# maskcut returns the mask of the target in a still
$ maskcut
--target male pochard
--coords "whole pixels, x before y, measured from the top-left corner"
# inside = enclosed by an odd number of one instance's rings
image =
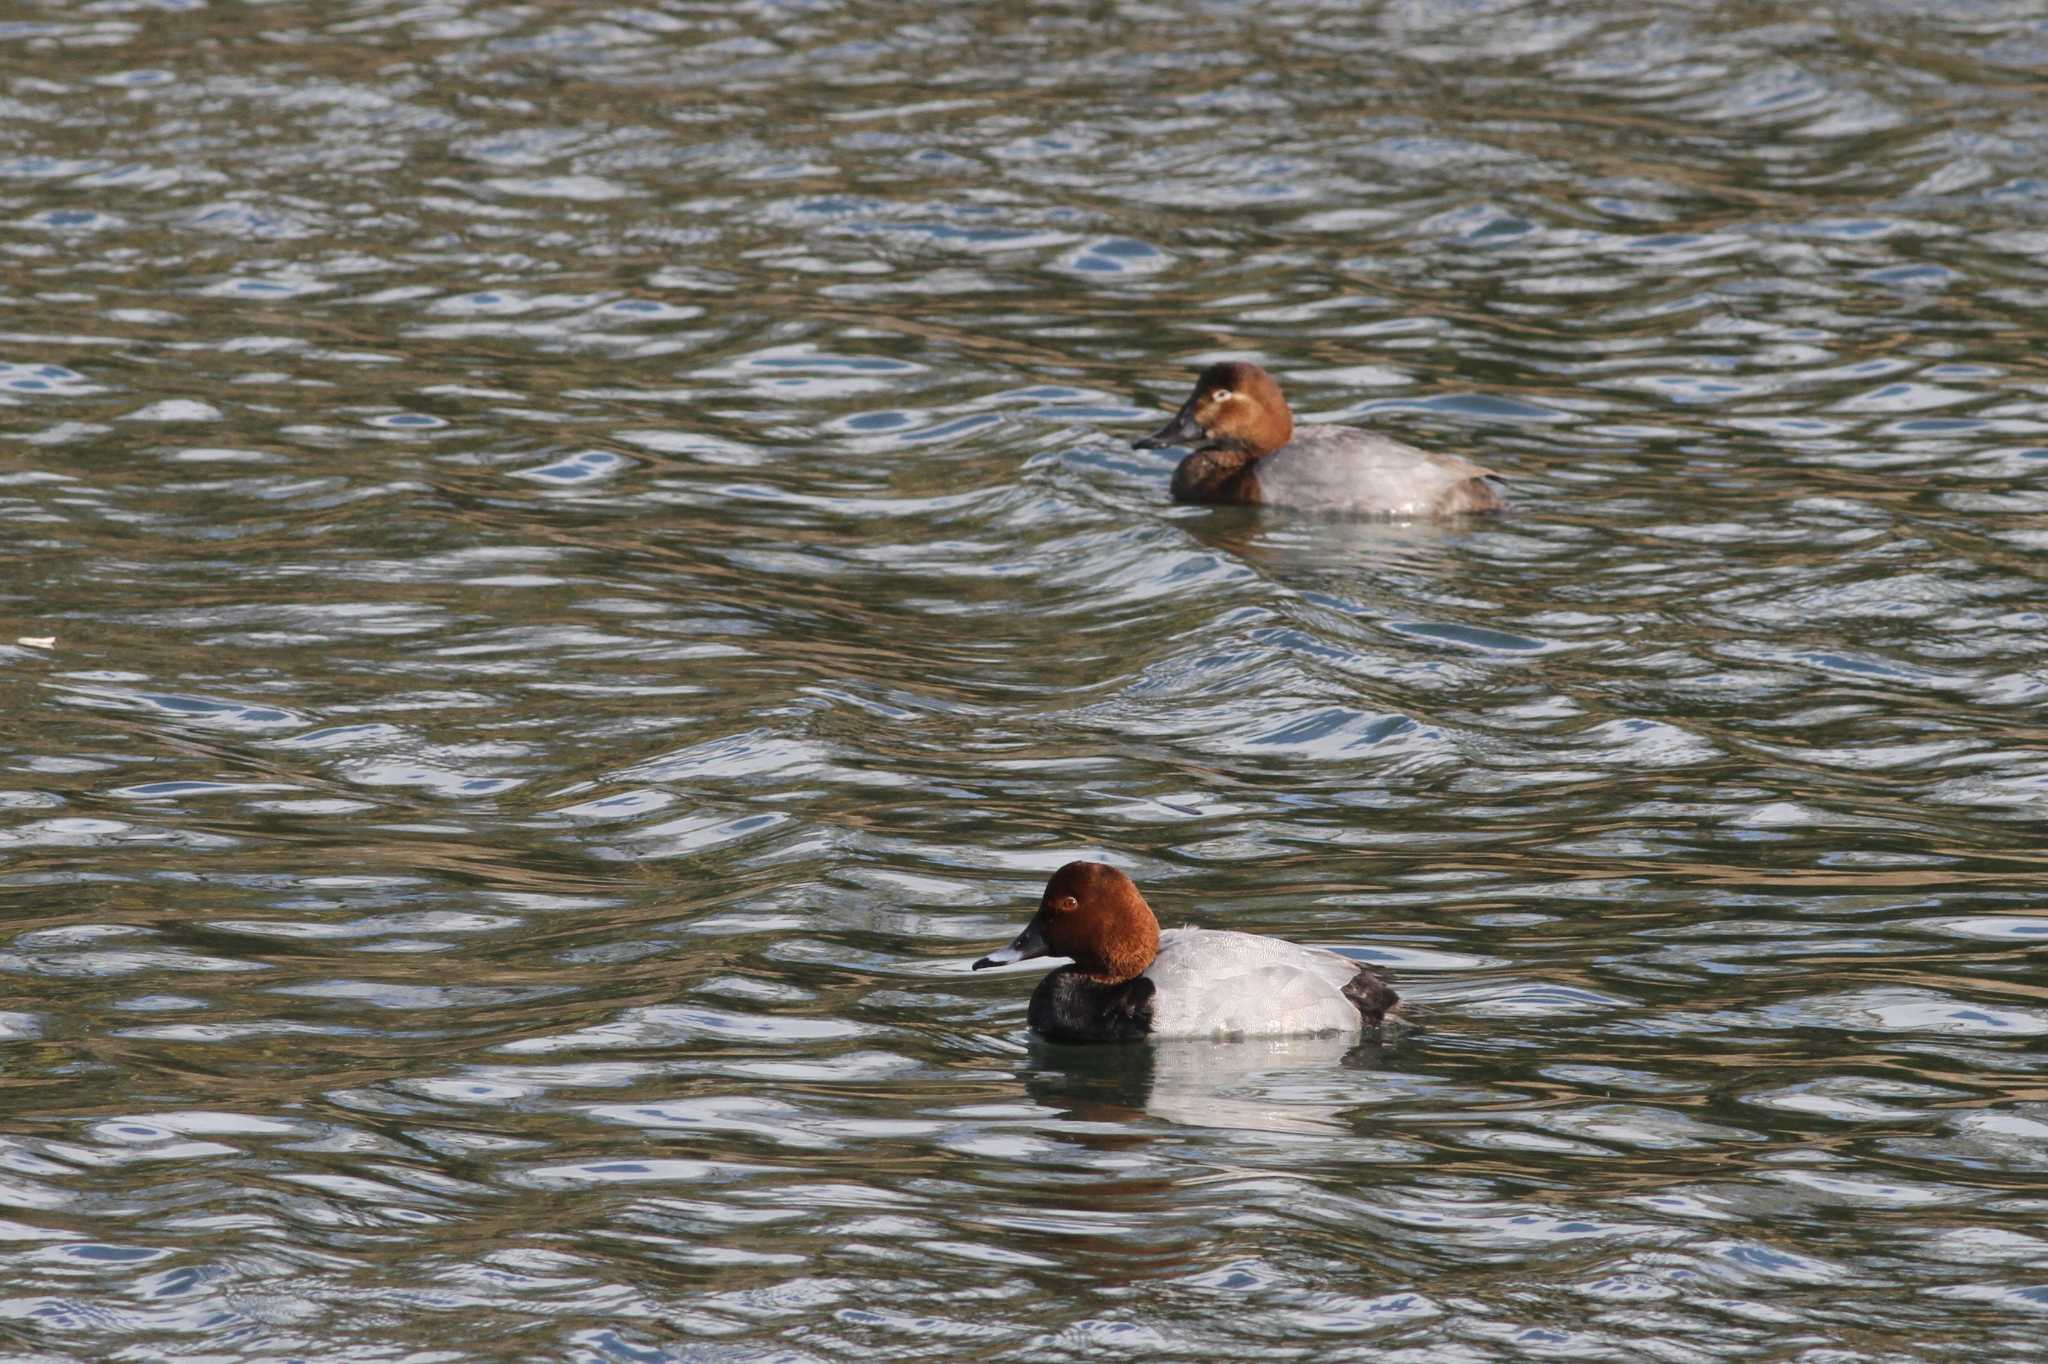
[[[1259,504],[1341,512],[1427,517],[1502,510],[1508,505],[1496,485],[1499,475],[1458,456],[1427,452],[1388,437],[1350,427],[1293,425],[1292,415],[1275,379],[1259,366],[1246,362],[1217,362],[1204,370],[1187,402],[1159,432],[1134,442],[1134,448],[1191,447],[1174,472],[1170,491],[1177,502]]]
[[[1246,933],[1185,928],[1164,931],[1131,878],[1106,864],[1074,860],[1052,875],[1033,918],[1010,945],[974,963],[974,970],[1048,955],[1073,958],[1040,980],[1027,1010],[1030,1028],[1048,1041],[1070,1043],[1339,1033],[1355,1035],[1400,1015],[1399,997],[1376,970],[1331,951]]]

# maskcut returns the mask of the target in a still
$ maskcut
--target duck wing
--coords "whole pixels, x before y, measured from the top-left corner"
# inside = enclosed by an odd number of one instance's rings
[[[1343,510],[1400,516],[1431,516],[1500,509],[1507,504],[1495,486],[1500,474],[1457,455],[1426,451],[1386,436],[1350,427],[1310,426],[1298,428],[1286,445],[1258,460],[1253,467],[1261,501],[1270,505]]]
[[[1329,951],[1257,935],[1181,928],[1162,934],[1159,955],[1145,973],[1155,984],[1151,1035],[1156,1038],[1181,1037],[1275,1036],[1329,1032],[1357,1033],[1369,1023],[1377,1024],[1384,1004],[1369,1019],[1362,1001],[1354,996],[1361,972],[1369,976],[1391,1004],[1393,994],[1371,969]]]

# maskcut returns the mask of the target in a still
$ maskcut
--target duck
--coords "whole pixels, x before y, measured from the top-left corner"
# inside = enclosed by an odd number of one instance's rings
[[[1262,367],[1246,361],[1221,361],[1204,368],[1188,400],[1162,429],[1133,443],[1136,449],[1190,447],[1171,478],[1171,497],[1178,502],[1257,505],[1396,517],[1440,518],[1469,513],[1494,513],[1507,509],[1500,474],[1456,455],[1428,452],[1389,437],[1351,427],[1315,425],[1297,427],[1277,381]]]
[[[1033,917],[1009,945],[972,963],[979,970],[1042,957],[1072,958],[1042,978],[1029,1000],[1028,1027],[1046,1041],[1065,1044],[1126,1043],[1146,1040],[1278,1037],[1323,1034],[1359,1035],[1407,1019],[1400,998],[1379,971],[1329,950],[1250,933],[1187,927],[1165,930],[1130,876],[1106,863],[1071,860],[1052,874]]]

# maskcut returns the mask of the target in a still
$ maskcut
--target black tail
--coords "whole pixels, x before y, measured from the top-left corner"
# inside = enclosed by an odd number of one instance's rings
[[[1375,968],[1361,965],[1342,991],[1358,1010],[1367,1030],[1378,1028],[1389,1019],[1413,1024],[1420,1013],[1412,1004],[1404,1004],[1383,975]]]

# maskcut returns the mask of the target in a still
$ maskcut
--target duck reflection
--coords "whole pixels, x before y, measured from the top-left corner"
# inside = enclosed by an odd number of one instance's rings
[[[1370,563],[1377,572],[1404,571],[1427,577],[1461,569],[1466,562],[1458,547],[1497,528],[1490,523],[1399,520],[1361,516],[1270,515],[1249,509],[1221,508],[1205,515],[1183,518],[1176,525],[1208,548],[1294,581],[1304,575],[1334,575],[1345,581],[1356,579],[1361,563]]]
[[[1062,1046],[1034,1040],[1021,1078],[1034,1101],[1081,1123],[1126,1126],[1146,1117],[1186,1126],[1300,1134],[1338,1134],[1352,1130],[1341,1114],[1367,1097],[1358,1093],[1358,1071],[1382,1069],[1387,1045],[1353,1036],[1320,1035],[1217,1041],[1162,1041],[1139,1046]],[[1149,1141],[1147,1134],[1092,1132],[1089,1145]]]

